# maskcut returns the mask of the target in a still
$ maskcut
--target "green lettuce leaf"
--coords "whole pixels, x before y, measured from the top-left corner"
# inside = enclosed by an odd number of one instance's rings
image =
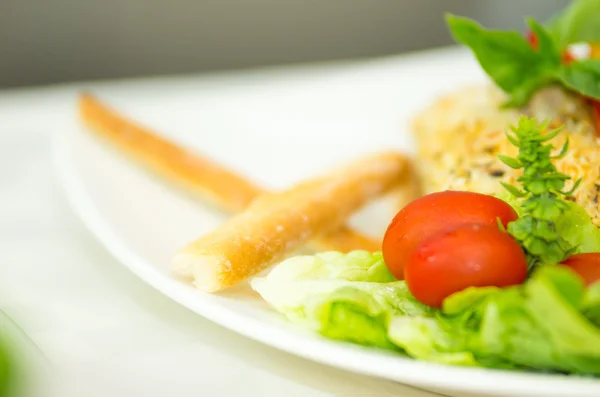
[[[546,26],[550,34],[557,43],[563,48],[571,44],[583,42],[600,42],[600,0],[580,0],[572,2],[570,6],[563,10],[549,21]]]
[[[283,262],[265,277],[252,279],[252,287],[274,308],[294,323],[329,338],[405,353],[414,358],[455,365],[565,372],[588,375],[600,375],[600,282],[586,288],[581,278],[569,268],[561,266],[540,266],[525,284],[503,289],[494,287],[468,288],[447,298],[439,310],[424,306],[413,297],[404,281],[390,281],[390,275],[384,271],[380,253],[370,254],[356,252],[351,254],[329,253],[292,258]]]
[[[364,251],[356,251],[346,254],[331,251],[310,255],[297,256],[287,259],[274,268],[266,277],[258,277],[252,280],[251,285],[270,305],[293,321],[315,321],[314,308],[315,302],[341,288],[351,285],[357,289],[369,291],[374,288],[373,283],[384,283],[396,280],[386,268],[381,252],[371,253]],[[317,327],[314,323],[312,328]]]
[[[472,353],[468,351],[464,345],[464,339],[459,337],[457,334],[444,328],[439,320],[434,318],[422,316],[394,316],[391,322],[388,331],[389,340],[405,351],[410,356],[416,358],[429,361],[448,364],[470,366],[477,366],[482,365],[476,359]]]
[[[529,368],[539,370],[563,371],[572,373],[600,375],[600,330],[585,313],[595,314],[598,306],[598,291],[594,288],[586,291],[580,278],[571,270],[558,266],[547,266],[539,269],[525,285],[503,289],[489,288],[482,289],[470,288],[453,295],[445,300],[441,313],[434,317],[418,317],[396,316],[391,320],[388,331],[389,339],[415,358],[439,362],[500,368]]]
[[[598,327],[600,327],[600,281],[599,281],[589,286],[584,297],[582,308],[582,312],[586,317],[590,321]]]
[[[517,213],[519,217],[523,215],[524,211],[520,204],[522,200],[509,193],[508,191],[504,190],[496,194],[494,194],[494,196],[504,201],[510,205]]]
[[[468,366],[482,366],[498,368],[511,368],[516,367],[490,349],[495,346],[485,346],[483,338],[487,336],[482,333],[485,310],[488,306],[491,297],[499,294],[501,290],[496,288],[470,288],[446,298],[444,302],[442,311],[437,313],[436,317],[415,316],[417,317],[396,316],[392,319],[388,331],[389,339],[403,349],[406,353],[415,358],[434,362]],[[496,350],[503,350],[496,346]]]
[[[353,287],[342,287],[321,298],[314,306],[314,316],[318,325],[317,331],[329,338],[348,341],[367,346],[372,346],[389,349],[396,349],[395,345],[388,340],[387,331],[393,308],[382,304],[367,292]]]
[[[269,280],[280,282],[307,280],[334,280],[380,282],[390,282],[396,280],[387,269],[381,252],[354,251],[347,254],[334,251],[329,251],[310,255],[303,255],[290,258],[277,265],[268,275]]]
[[[580,312],[580,306],[585,293],[585,288],[582,280],[570,270],[559,266],[548,267],[534,275],[524,289],[528,297],[525,301],[525,306],[532,317],[542,328],[548,342],[548,350],[552,352],[552,359],[548,363],[550,368],[584,374],[593,374],[600,375],[600,330]]]
[[[349,341],[360,344],[385,348],[396,348],[387,338],[387,328],[392,315],[424,315],[434,310],[417,301],[411,294],[404,281],[395,281],[383,263],[381,253],[368,253],[361,251],[345,254],[330,252],[309,256],[301,256],[288,259],[277,266],[265,277],[259,277],[252,280],[251,285],[272,307],[292,321],[331,338]]]
[[[578,247],[575,253],[600,252],[600,230],[592,221],[590,217],[582,207],[573,202],[567,201],[568,209],[556,221],[557,229],[566,240],[571,244]]]
[[[569,201],[565,201],[567,208],[561,216],[556,219],[556,223],[557,229],[569,244],[577,247],[575,253],[600,252],[600,229],[592,221],[590,217],[584,209],[576,203]],[[499,198],[511,205],[520,216],[524,213],[520,203],[522,201],[506,192],[502,192],[495,196]]]
[[[460,292],[453,294],[445,299],[442,306],[443,313],[447,315],[456,315],[467,312],[475,307],[491,295],[498,293],[501,289],[494,287],[482,287],[478,288],[474,287],[470,287]]]

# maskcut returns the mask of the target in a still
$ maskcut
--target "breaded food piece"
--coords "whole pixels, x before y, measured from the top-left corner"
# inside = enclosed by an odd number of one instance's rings
[[[447,190],[464,190],[490,194],[504,192],[500,180],[514,185],[521,171],[512,169],[498,159],[497,154],[515,156],[518,150],[507,140],[505,133],[511,125],[515,125],[522,114],[535,117],[540,121],[550,119],[550,130],[565,124],[562,132],[550,142],[559,150],[568,138],[570,143],[568,153],[564,158],[556,160],[557,170],[573,178],[565,184],[567,191],[578,178],[582,178],[581,184],[573,195],[574,200],[586,210],[596,225],[600,227],[600,214],[598,202],[600,191],[600,147],[597,141],[590,105],[581,97],[557,87],[550,87],[539,91],[525,108],[519,109],[501,109],[501,105],[508,99],[499,89],[489,83],[467,87],[442,97],[418,115],[412,125],[418,153],[418,171],[422,178],[422,186],[425,193]]]
[[[173,260],[173,268],[176,275],[190,280],[200,289],[206,292],[215,292],[234,285],[262,271],[317,236],[338,229],[352,213],[372,199],[385,193],[397,185],[405,176],[410,160],[402,154],[389,152],[367,156],[315,178],[303,182],[280,192],[266,194],[257,198],[244,210],[211,232],[192,242],[177,253]]]

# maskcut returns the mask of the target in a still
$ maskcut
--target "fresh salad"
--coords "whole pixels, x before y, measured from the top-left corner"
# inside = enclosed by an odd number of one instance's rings
[[[551,143],[561,133],[560,129],[550,130],[548,123],[524,116],[506,134],[519,153],[515,157],[499,156],[506,165],[521,171],[516,185],[505,185],[506,193],[496,196],[463,191],[444,191],[423,196],[400,210],[388,227],[380,252],[355,251],[350,253],[328,252],[290,258],[278,265],[266,276],[253,279],[252,286],[273,308],[295,323],[329,338],[397,352],[418,359],[457,365],[510,369],[523,369],[600,376],[600,229],[594,224],[586,211],[571,199],[579,183],[556,170],[553,161],[569,153],[568,143],[557,149]],[[600,0],[580,0],[545,25],[529,20],[530,38],[514,32],[491,32],[466,19],[450,16],[447,21],[455,37],[472,48],[485,71],[512,98],[506,106],[521,106],[540,86],[560,84],[595,101],[600,100],[600,59],[577,59],[570,51],[572,43],[600,41]]]

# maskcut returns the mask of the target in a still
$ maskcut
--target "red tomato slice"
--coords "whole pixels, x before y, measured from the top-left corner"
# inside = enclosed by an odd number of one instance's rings
[[[402,279],[404,275],[404,269],[410,256],[417,245],[429,236],[453,226],[466,223],[475,223],[491,225],[497,228],[498,218],[505,226],[510,222],[516,220],[518,216],[514,209],[507,203],[495,197],[478,193],[458,191],[445,191],[427,195],[415,200],[399,211],[390,224],[384,236],[382,248],[383,256],[387,267],[397,279]]]
[[[527,263],[526,256],[517,242],[508,234],[495,226],[476,224],[464,224],[436,234],[422,242],[413,252],[405,269],[407,285],[413,296],[423,303],[433,307],[440,307],[444,299],[454,293],[470,287],[483,287],[488,286],[505,287],[523,283],[527,276]]]
[[[586,281],[586,285],[590,285],[600,280],[600,253],[585,253],[573,255],[566,260],[561,264],[569,267],[580,275]]]

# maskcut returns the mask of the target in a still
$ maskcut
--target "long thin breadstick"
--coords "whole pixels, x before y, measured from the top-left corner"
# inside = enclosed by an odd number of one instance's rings
[[[254,199],[265,192],[261,188],[230,170],[205,157],[193,153],[161,137],[156,133],[128,120],[88,93],[79,96],[79,110],[81,119],[90,131],[103,138],[141,165],[170,182],[174,183],[193,195],[202,199],[208,199],[218,206],[232,213],[240,212]],[[346,227],[341,227],[328,235],[317,238],[311,244],[314,248],[322,250],[338,250],[344,252],[360,249],[375,251],[380,249],[380,242],[356,232]],[[408,174],[397,182],[407,181],[412,176]]]
[[[208,199],[227,211],[238,212],[242,210],[257,196],[264,193],[260,187],[209,159],[193,153],[161,137],[155,133],[131,122],[110,109],[90,94],[81,94],[79,100],[79,107],[81,119],[92,131],[123,151],[132,158],[152,171],[181,186],[193,194],[204,199]]]
[[[259,272],[299,247],[308,240],[319,234],[334,230],[342,225],[349,215],[371,199],[387,191],[399,182],[405,173],[409,161],[403,156],[394,152],[368,156],[319,178],[307,181],[280,193],[267,194],[256,199],[248,208],[213,231],[193,242],[179,252],[173,260],[175,274],[192,280],[197,287],[206,292],[215,292],[234,285]]]

